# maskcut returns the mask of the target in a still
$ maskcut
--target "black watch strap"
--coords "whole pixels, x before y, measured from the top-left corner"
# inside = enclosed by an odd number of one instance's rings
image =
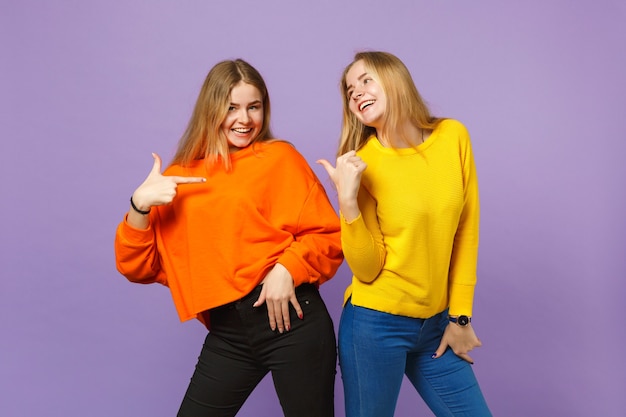
[[[471,323],[472,318],[465,315],[460,315],[457,317],[453,317],[449,316],[449,321],[458,325],[462,327],[464,327]]]

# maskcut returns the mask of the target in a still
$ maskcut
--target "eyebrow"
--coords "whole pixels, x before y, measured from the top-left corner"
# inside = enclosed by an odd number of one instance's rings
[[[260,100],[256,100],[247,104],[247,106],[252,105],[258,104],[262,104],[262,101]],[[239,103],[230,102],[230,105],[233,106],[238,106],[241,104]]]
[[[363,78],[369,74],[366,72],[363,73],[356,79],[360,81]],[[352,85],[348,85],[346,90],[348,91],[352,88],[354,88],[354,86]]]

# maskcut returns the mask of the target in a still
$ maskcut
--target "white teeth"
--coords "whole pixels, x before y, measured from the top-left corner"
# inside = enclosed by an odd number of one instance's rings
[[[248,133],[252,131],[252,129],[251,128],[247,129],[241,128],[236,128],[232,130],[238,133]]]
[[[374,103],[376,101],[374,100],[369,100],[364,102],[360,105],[359,110],[361,111],[366,107]]]

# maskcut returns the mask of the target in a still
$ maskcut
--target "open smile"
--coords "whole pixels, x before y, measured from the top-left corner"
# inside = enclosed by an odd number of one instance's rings
[[[251,132],[252,132],[253,129],[251,128],[233,128],[232,131],[238,134],[247,134]]]
[[[375,100],[369,100],[362,102],[359,106],[359,111],[363,111],[366,108],[373,104],[374,104]]]

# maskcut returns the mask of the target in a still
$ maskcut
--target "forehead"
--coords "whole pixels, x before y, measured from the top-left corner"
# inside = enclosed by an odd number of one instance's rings
[[[359,60],[352,64],[352,65],[346,74],[345,81],[348,86],[352,85],[354,86],[358,79],[361,75],[367,72],[367,70],[363,61],[364,60]]]
[[[233,102],[246,102],[261,101],[262,99],[260,91],[254,86],[250,84],[243,81],[241,81],[233,87],[230,94],[230,100]]]

